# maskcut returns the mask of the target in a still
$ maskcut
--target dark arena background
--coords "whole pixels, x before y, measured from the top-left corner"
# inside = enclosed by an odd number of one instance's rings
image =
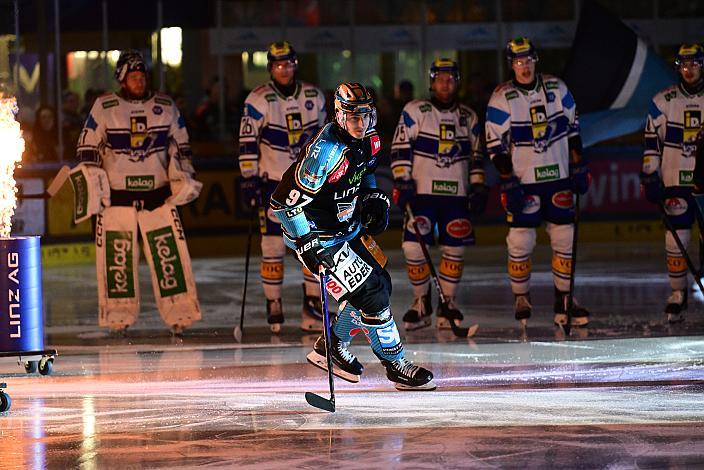
[[[650,148],[645,130],[656,93],[683,80],[674,62],[683,58],[681,46],[704,41],[704,2],[685,0],[205,0],[0,0],[0,106],[13,106],[14,121],[0,118],[0,162],[8,158],[13,144],[6,129],[19,123],[25,150],[14,171],[18,198],[9,236],[0,240],[0,288],[9,290],[0,323],[0,469],[215,468],[704,468],[704,294],[697,284],[704,269],[704,245],[695,222],[684,257],[675,245],[665,248],[667,214],[699,213],[690,195],[695,148],[679,178],[687,196],[668,196],[654,205],[641,190],[641,173]],[[257,112],[244,103],[250,92],[270,80],[269,44],[286,40],[297,54],[296,77],[321,89],[330,121],[336,120],[334,91],[342,82],[360,82],[373,93],[380,139],[376,184],[391,197],[394,183],[392,142],[407,103],[430,96],[430,67],[439,57],[457,63],[456,100],[476,112],[488,195],[486,210],[471,220],[477,244],[467,247],[454,300],[469,334],[431,326],[411,331],[402,319],[415,299],[403,251],[404,213],[391,201],[388,230],[374,238],[385,254],[393,287],[389,304],[408,359],[433,371],[435,391],[397,390],[362,334],[348,348],[366,368],[358,384],[334,378],[334,413],[309,405],[306,392],[330,398],[328,374],[306,360],[320,333],[300,330],[304,277],[292,249],[274,275],[261,249],[260,225],[277,221],[270,209],[252,210],[242,196],[240,125]],[[147,261],[165,267],[164,251],[149,252],[142,242],[134,278],[141,297],[139,318],[123,331],[99,325],[95,216],[75,224],[73,185],[54,179],[79,163],[77,148],[96,98],[121,88],[114,76],[120,52],[131,49],[142,53],[149,88],[169,95],[164,102],[177,108],[189,136],[196,179],[204,184],[198,198],[177,208],[187,240],[202,318],[181,331],[162,322]],[[507,217],[500,200],[504,182],[489,157],[483,131],[495,87],[513,77],[506,44],[527,36],[537,51],[536,71],[561,78],[572,93],[580,117],[582,152],[592,178],[588,191],[579,197],[572,297],[590,311],[588,325],[567,327],[554,324],[553,272],[561,272],[542,224],[533,250],[529,322],[519,323],[507,270]],[[284,277],[281,300],[284,323],[272,333],[262,281],[282,273]],[[687,123],[668,127],[667,133],[694,137],[700,132],[704,90],[690,96]],[[33,238],[38,255],[26,266],[13,247]],[[685,285],[674,315],[668,269]],[[29,341],[14,341],[18,322],[28,326]],[[441,252],[436,244],[429,251],[442,280]],[[1,175],[0,201],[13,196],[5,184]],[[438,308],[438,293],[431,283],[432,309]],[[330,295],[329,310],[333,318],[339,306]],[[702,69],[695,53],[690,68]],[[667,142],[653,151],[668,152]]]

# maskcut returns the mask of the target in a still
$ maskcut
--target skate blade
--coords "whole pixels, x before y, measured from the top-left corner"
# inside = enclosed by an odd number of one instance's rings
[[[281,330],[281,324],[279,323],[272,323],[274,324],[270,324],[270,329],[273,334],[279,334]]]
[[[306,357],[309,363],[327,372],[327,361],[326,357],[321,355],[314,351],[311,351]],[[360,375],[351,374],[333,365],[333,375],[338,377],[351,383],[358,383],[360,380]]]
[[[431,391],[437,388],[436,384],[432,380],[427,383],[423,385],[417,386],[412,386],[400,383],[395,383],[395,388],[400,391]]]
[[[443,317],[438,317],[437,320],[436,324],[438,329],[445,330],[450,330],[451,328],[450,324],[448,319]],[[460,326],[461,325],[461,321],[459,319],[455,319],[457,320],[454,320],[456,326]]]
[[[423,320],[418,322],[404,322],[404,326],[407,332],[408,331],[413,331],[428,327],[432,324],[431,318],[427,318],[427,320]]]

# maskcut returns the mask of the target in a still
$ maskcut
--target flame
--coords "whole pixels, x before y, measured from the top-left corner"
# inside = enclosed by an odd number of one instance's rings
[[[25,143],[21,133],[20,123],[14,118],[18,110],[16,98],[4,95],[0,91],[0,237],[6,238],[10,236],[12,225],[12,219],[16,206],[16,196],[17,190],[14,175],[15,166],[20,162],[25,147]]]

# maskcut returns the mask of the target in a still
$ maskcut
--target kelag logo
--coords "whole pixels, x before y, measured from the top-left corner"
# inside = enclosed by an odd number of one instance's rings
[[[161,296],[166,297],[186,292],[186,285],[181,262],[172,228],[167,226],[162,228],[148,232],[147,237],[148,242],[151,252]]]
[[[131,298],[135,296],[134,283],[134,274],[132,270],[133,259],[132,242],[132,234],[128,231],[106,231],[106,270],[109,298]]]
[[[534,168],[535,174],[535,178],[536,182],[540,182],[554,180],[559,179],[560,175],[559,168],[558,164],[543,166]]]

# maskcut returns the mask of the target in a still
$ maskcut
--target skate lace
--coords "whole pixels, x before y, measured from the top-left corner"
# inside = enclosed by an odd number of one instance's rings
[[[346,348],[343,343],[339,343],[336,348],[340,356],[348,363],[352,363],[354,359],[354,357],[352,353],[347,349]]]
[[[420,368],[411,362],[404,358],[400,358],[402,359],[397,360],[392,363],[397,370],[403,375],[407,377],[415,377],[415,375]]]

